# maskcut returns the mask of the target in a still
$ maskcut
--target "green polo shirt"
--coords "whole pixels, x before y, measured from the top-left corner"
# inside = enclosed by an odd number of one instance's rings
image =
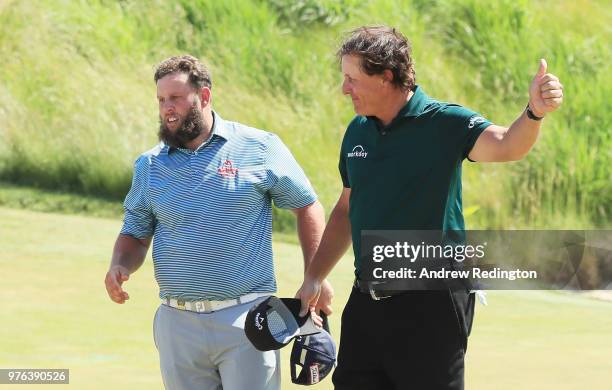
[[[492,123],[479,114],[458,105],[437,101],[429,97],[417,86],[412,97],[388,126],[383,127],[381,122],[373,117],[356,116],[349,125],[342,143],[339,166],[344,187],[351,188],[349,217],[351,223],[356,272],[358,273],[362,230],[462,230],[464,226],[461,189],[461,167],[481,132]]]

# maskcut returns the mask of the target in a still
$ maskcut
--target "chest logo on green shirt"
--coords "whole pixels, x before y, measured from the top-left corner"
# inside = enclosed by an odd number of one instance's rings
[[[347,153],[347,158],[366,158],[368,154],[361,145],[356,145],[352,150],[351,152]]]

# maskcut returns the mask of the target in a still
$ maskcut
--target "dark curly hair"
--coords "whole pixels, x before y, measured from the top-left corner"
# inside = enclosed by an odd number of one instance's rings
[[[387,69],[391,71],[393,75],[392,83],[398,88],[405,90],[412,90],[415,85],[415,77],[414,62],[411,56],[412,49],[410,43],[404,35],[396,29],[382,25],[377,26],[363,26],[351,31],[336,54],[340,62],[345,55],[355,55],[360,57],[362,70],[369,75],[381,74]]]
[[[195,88],[199,90],[204,87],[212,88],[212,81],[210,72],[207,67],[200,62],[197,58],[189,55],[171,57],[161,62],[157,67],[154,77],[155,84],[160,79],[169,74],[180,72],[188,74],[190,84]]]

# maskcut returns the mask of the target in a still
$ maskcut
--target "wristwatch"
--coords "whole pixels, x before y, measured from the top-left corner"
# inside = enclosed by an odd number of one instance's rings
[[[544,117],[540,117],[536,116],[530,108],[528,103],[526,107],[526,113],[529,119],[537,121],[541,121]]]

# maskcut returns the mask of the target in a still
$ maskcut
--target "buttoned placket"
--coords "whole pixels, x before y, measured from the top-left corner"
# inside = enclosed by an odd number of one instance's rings
[[[189,150],[187,151],[189,159],[189,165],[191,173],[191,179],[196,182],[197,182],[203,177],[204,173],[201,162],[202,157],[203,158],[202,154],[205,153],[205,149],[211,144],[215,133],[211,132],[210,136],[197,148],[193,151]]]

